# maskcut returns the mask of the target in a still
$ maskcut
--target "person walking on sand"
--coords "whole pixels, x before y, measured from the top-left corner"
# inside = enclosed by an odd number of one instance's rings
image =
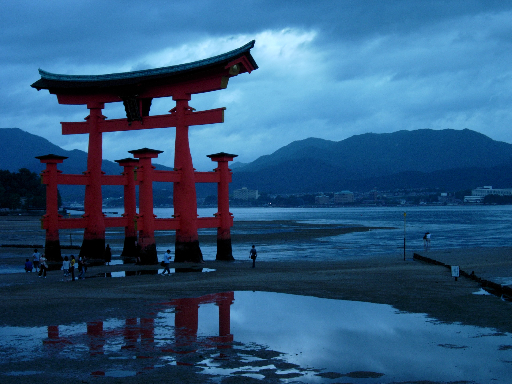
[[[40,260],[40,268],[39,277],[43,277],[46,278],[47,270],[48,269],[47,260],[44,254],[43,253],[40,257],[39,262]]]
[[[63,281],[66,281],[69,275],[70,263],[68,256],[65,256],[63,262],[62,268],[63,272]]]
[[[33,266],[35,270],[36,273],[39,272],[38,269],[39,267],[41,254],[39,253],[37,249],[34,249],[34,252],[32,256],[33,262]]]
[[[252,268],[255,268],[255,261],[257,257],[257,251],[254,244],[252,247],[250,251],[250,256],[249,256],[253,261]]]
[[[75,265],[76,261],[75,260],[74,255],[71,255],[70,260],[69,272],[70,272],[72,279],[71,281],[75,281],[75,273],[74,275]]]
[[[111,249],[108,243],[107,245],[104,254],[104,259],[106,266],[107,264],[108,266],[111,261],[112,256],[111,251]]]
[[[169,276],[170,274],[170,262],[172,258],[171,252],[168,248],[167,250],[164,254],[163,258],[164,270],[162,273],[163,276],[167,270],[168,274]]]

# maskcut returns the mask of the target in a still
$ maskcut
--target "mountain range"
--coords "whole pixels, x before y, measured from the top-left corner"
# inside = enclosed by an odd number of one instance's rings
[[[263,156],[248,164],[233,164],[233,188],[245,187],[272,193],[307,193],[325,191],[333,192],[342,190],[367,191],[376,188],[382,190],[422,188],[436,188],[452,191],[470,189],[484,185],[492,185],[498,188],[512,187],[512,144],[496,141],[484,135],[468,129],[460,130],[447,129],[443,130],[421,129],[412,131],[403,130],[392,133],[379,134],[369,133],[353,136],[341,141],[334,141],[312,138],[293,142],[269,155]]]
[[[460,130],[447,129],[443,130],[420,129],[412,131],[401,131],[383,134],[368,133],[351,137],[341,141],[334,141],[312,138],[292,142],[271,154],[262,156],[251,163],[234,163],[230,166],[233,170],[232,190],[244,187],[274,194],[333,192],[344,190],[367,191],[376,188],[380,190],[428,188],[436,188],[446,191],[459,191],[489,184],[498,189],[512,187],[512,144],[496,141],[484,135],[468,129]],[[24,167],[38,174],[45,167],[34,157],[51,153],[69,157],[58,168],[65,173],[81,174],[86,168],[87,153],[79,150],[67,151],[36,135],[31,134],[17,128],[0,128],[0,168],[14,172]],[[83,187],[69,186],[59,186],[63,198],[83,194]],[[123,169],[115,162],[104,160],[101,167],[106,174],[119,174]],[[215,185],[197,184],[199,198],[216,192]],[[171,170],[171,168],[155,164],[157,169]],[[121,190],[114,187],[118,196]]]

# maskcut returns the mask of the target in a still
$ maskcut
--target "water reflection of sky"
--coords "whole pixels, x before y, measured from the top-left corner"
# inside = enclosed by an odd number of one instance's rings
[[[325,299],[265,292],[236,292],[204,296],[198,299],[181,299],[148,308],[148,317],[136,319],[112,318],[108,320],[36,328],[0,327],[0,383],[3,375],[13,376],[32,375],[45,368],[34,363],[38,361],[69,361],[74,369],[67,373],[81,379],[93,376],[121,377],[142,374],[150,366],[152,371],[185,364],[195,371],[217,376],[212,382],[219,382],[222,377],[233,375],[257,378],[286,377],[302,382],[332,383],[332,379],[323,377],[327,374],[341,382],[387,383],[399,381],[455,381],[508,383],[512,373],[512,335],[499,333],[490,329],[440,323],[421,314],[401,313],[387,305]],[[62,367],[58,377],[65,377],[66,368]]]

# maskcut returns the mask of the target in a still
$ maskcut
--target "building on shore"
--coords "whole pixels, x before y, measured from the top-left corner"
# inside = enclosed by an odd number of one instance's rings
[[[318,195],[320,196],[315,196],[315,204],[318,205],[326,205],[330,204],[331,201],[329,196],[325,195]]]
[[[333,197],[334,204],[340,204],[353,203],[354,201],[354,193],[349,191],[342,191],[334,194],[334,199]]]
[[[233,191],[233,198],[235,199],[248,201],[249,200],[257,200],[259,196],[258,191],[259,190],[249,190],[248,188],[244,187],[240,189],[238,189]]]
[[[472,190],[471,196],[464,196],[464,203],[482,203],[486,195],[490,195],[505,196],[512,196],[512,188],[500,189],[493,189],[492,186],[485,186],[481,187],[478,187]]]

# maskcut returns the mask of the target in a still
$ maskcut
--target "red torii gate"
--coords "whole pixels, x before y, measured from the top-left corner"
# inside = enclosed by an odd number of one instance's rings
[[[138,158],[137,172],[142,174],[146,182],[139,181],[139,198],[143,230],[139,234],[142,262],[147,263],[157,263],[156,248],[151,230],[160,229],[176,229],[175,262],[191,261],[196,262],[203,260],[199,245],[197,228],[211,227],[213,221],[209,218],[206,227],[198,225],[196,193],[195,182],[218,182],[219,211],[214,219],[218,232],[217,260],[232,260],[229,227],[224,226],[233,220],[225,206],[229,203],[227,184],[230,180],[229,169],[226,176],[227,161],[231,161],[235,155],[224,154],[210,155],[211,159],[219,164],[215,172],[194,172],[188,137],[189,126],[224,122],[224,108],[196,112],[188,103],[192,94],[208,92],[226,88],[229,78],[259,68],[249,52],[254,46],[253,40],[242,47],[224,54],[196,62],[161,68],[132,72],[93,76],[53,74],[39,69],[41,79],[31,85],[38,90],[47,89],[52,94],[56,94],[59,104],[86,105],[90,112],[84,122],[62,123],[62,134],[89,134],[87,170],[84,175],[77,175],[63,184],[85,184],[84,219],[84,237],[80,254],[90,255],[102,255],[105,247],[105,236],[106,220],[102,211],[102,185],[125,185],[126,176],[115,176],[115,180],[101,172],[102,150],[102,132],[109,132],[171,127],[176,127],[174,170],[166,175],[164,180],[150,179],[160,171],[152,171],[151,159],[159,155],[152,150],[131,151]],[[151,228],[155,221],[152,215],[152,181],[173,181],[174,227]],[[177,103],[167,115],[149,116],[152,98],[171,97]],[[58,223],[56,227],[67,228],[62,220],[47,212],[44,222],[47,232],[47,244],[58,245],[58,230],[55,240],[55,227],[49,223]],[[102,114],[105,103],[123,102],[127,118],[107,120]],[[39,159],[47,164],[47,181],[58,179],[57,173],[56,164],[64,160],[50,157]],[[51,246],[45,252],[52,258]],[[124,225],[129,214],[125,212]]]

